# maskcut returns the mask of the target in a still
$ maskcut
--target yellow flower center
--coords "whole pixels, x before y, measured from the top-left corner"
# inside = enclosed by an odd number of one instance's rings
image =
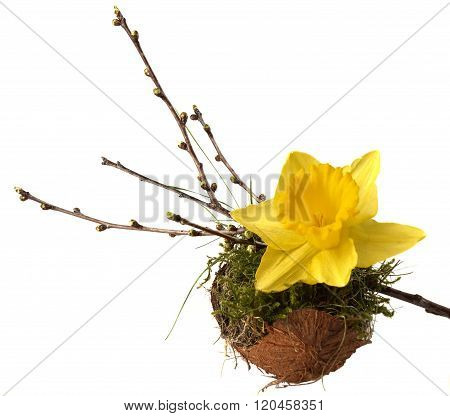
[[[320,249],[328,249],[338,245],[346,222],[357,213],[359,188],[353,179],[350,173],[344,173],[342,168],[335,168],[327,164],[319,164],[311,167],[308,173],[301,170],[287,180],[286,189],[279,192],[277,203],[282,223],[286,228],[295,230],[306,237],[311,244]]]

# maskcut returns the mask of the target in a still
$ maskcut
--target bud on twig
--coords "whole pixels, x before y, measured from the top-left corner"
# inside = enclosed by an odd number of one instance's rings
[[[78,207],[74,207],[76,208],[73,208],[73,212],[77,214],[80,214],[81,212],[79,208]]]
[[[129,221],[129,225],[132,227],[137,228],[142,228],[142,225],[137,222],[136,220],[132,219]]]
[[[112,22],[113,25],[116,26],[121,26],[121,23],[119,19],[113,19]]]
[[[221,161],[221,159],[220,155],[216,155],[215,158],[216,161],[219,162]]]
[[[14,187],[14,190],[19,194],[19,198],[21,201],[25,201],[29,199],[28,198],[27,192],[25,192],[22,188],[18,187]]]
[[[206,123],[203,127],[206,132],[207,130],[207,132],[211,130],[210,126],[207,124]]]
[[[139,39],[139,35],[138,31],[134,30],[131,35],[132,35],[133,39],[137,41]]]
[[[190,117],[190,119],[194,121],[198,120],[198,116],[195,114],[191,114]]]
[[[40,206],[42,210],[47,210],[51,209],[51,206],[45,203],[41,203]]]
[[[183,150],[187,150],[187,145],[184,141],[180,141],[182,142],[179,142],[178,147]]]
[[[188,235],[192,237],[199,236],[201,235],[200,231],[194,229],[190,229],[188,233]]]
[[[149,77],[151,76],[151,72],[150,72],[149,68],[146,67],[144,70],[144,74]]]
[[[215,183],[211,183],[210,187],[213,192],[216,192],[217,188],[217,184]]]
[[[181,114],[180,112],[179,118],[180,116],[180,120],[183,125],[186,124],[187,120],[188,120],[188,116],[186,112],[182,112]]]
[[[96,226],[96,230],[99,232],[105,231],[107,228],[107,226],[103,224],[100,224]]]
[[[173,212],[168,211],[166,214],[166,217],[170,220],[177,222],[180,222],[181,220],[181,219],[180,215],[172,213]]]
[[[239,183],[238,182],[237,178],[235,176],[231,176],[230,179],[231,182],[235,184]]]
[[[222,223],[218,222],[216,225],[216,229],[220,231],[225,229],[224,225]]]
[[[231,224],[227,226],[228,231],[232,231],[233,232],[237,231],[237,230],[236,226],[235,226]]]
[[[246,230],[244,233],[244,237],[247,239],[251,239],[252,238],[254,234],[250,230]]]
[[[154,88],[153,91],[154,95],[158,96],[156,97],[160,97],[162,96],[162,92],[160,88]]]

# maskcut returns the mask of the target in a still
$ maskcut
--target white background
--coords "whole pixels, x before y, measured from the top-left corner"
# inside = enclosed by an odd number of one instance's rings
[[[449,195],[450,7],[440,13],[261,171],[260,167],[334,103],[446,4],[442,1],[182,1],[120,1],[119,5],[132,28],[139,29],[141,40],[164,87],[180,112],[198,103],[235,169],[263,176],[278,173],[288,150],[304,150],[327,162],[341,166],[371,149],[381,150],[383,168],[379,178],[380,220],[416,225],[427,231],[427,238],[403,256],[402,271],[413,271],[397,287],[449,305]],[[144,173],[160,177],[191,172],[3,6],[8,7],[95,84],[186,163],[191,161],[176,146],[180,136],[165,106],[153,96],[151,82],[143,74],[142,63],[122,29],[112,27],[111,1],[38,1],[2,0],[0,7],[0,135],[1,169],[0,390],[3,394],[177,241],[166,236],[113,230],[95,233],[95,225],[52,212],[43,212],[32,202],[21,203],[12,189],[16,184],[44,199],[70,209],[77,205],[89,214],[124,223],[138,216],[138,182],[122,173],[99,164],[102,154]],[[206,255],[218,252],[215,244],[195,250],[202,240],[185,238],[0,400],[6,414],[25,414],[26,410],[46,409],[47,414],[75,413],[122,414],[123,401],[184,400],[236,401],[251,403],[256,399],[323,398],[327,412],[388,412],[393,409],[442,410],[447,403],[443,392],[450,392],[449,321],[393,299],[395,319],[378,319],[376,330],[390,345],[375,335],[372,344],[359,350],[340,371],[313,385],[257,392],[270,380],[241,363],[235,371],[230,360],[223,365],[223,342],[214,343],[218,334],[206,291],[194,291],[171,338],[163,340],[190,285],[204,266]],[[167,206],[158,206],[162,218]],[[198,137],[207,142],[197,127]]]

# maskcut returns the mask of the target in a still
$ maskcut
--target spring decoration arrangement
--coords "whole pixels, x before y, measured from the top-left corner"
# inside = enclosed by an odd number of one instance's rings
[[[88,216],[78,208],[69,210],[40,199],[21,188],[15,188],[21,200],[37,202],[43,210],[55,211],[95,223],[97,232],[116,229],[167,234],[171,237],[183,235],[194,237],[215,236],[223,239],[217,256],[207,259],[206,268],[194,285],[206,274],[202,287],[208,284],[213,312],[225,343],[244,359],[273,376],[273,385],[313,382],[341,367],[358,348],[371,342],[375,315],[393,316],[388,297],[394,297],[423,308],[429,313],[450,318],[450,309],[417,295],[406,293],[391,287],[403,276],[395,271],[399,261],[391,258],[412,247],[426,236],[420,228],[392,223],[381,223],[374,220],[378,207],[376,179],[380,169],[380,154],[373,150],[352,163],[337,167],[316,160],[313,156],[300,152],[290,152],[283,167],[275,193],[271,199],[258,195],[237,174],[219,148],[211,127],[205,121],[198,107],[193,106],[193,113],[178,112],[166,94],[141,47],[138,31],[131,31],[123,14],[115,7],[114,25],[123,29],[135,47],[144,64],[144,73],[154,84],[153,92],[167,107],[178,126],[182,140],[177,146],[192,159],[197,171],[202,195],[154,180],[123,165],[103,157],[102,163],[188,200],[215,214],[216,222],[211,226],[197,224],[177,213],[167,212],[167,218],[183,227],[170,229],[151,227],[132,220],[127,224],[119,224]],[[203,164],[197,154],[197,142],[187,125],[199,122],[216,151],[215,161],[224,165],[231,174],[231,182],[247,191],[251,203],[246,207],[233,210],[219,201],[216,195],[218,184],[208,181]]]

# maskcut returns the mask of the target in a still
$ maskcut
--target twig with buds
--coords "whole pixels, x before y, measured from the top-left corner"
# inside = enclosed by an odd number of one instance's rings
[[[206,208],[230,217],[230,211],[222,205],[215,195],[217,187],[215,183],[209,183],[204,172],[203,165],[199,160],[190,142],[187,126],[188,116],[186,112],[178,113],[165,93],[140,45],[138,32],[130,30],[124,17],[116,6],[115,13],[116,17],[112,23],[116,26],[121,26],[125,31],[133,43],[145,65],[145,75],[151,78],[155,86],[153,93],[163,100],[176,122],[185,140],[179,144],[180,148],[188,152],[194,162],[198,172],[198,177],[202,188],[208,193],[204,197],[210,200],[198,198],[174,186],[164,184],[143,175],[126,167],[119,162],[113,162],[102,156],[102,164],[113,167],[139,179],[143,181],[175,193],[180,197],[196,203]],[[70,210],[49,203],[20,188],[15,188],[22,201],[30,200],[39,204],[43,210],[52,210],[84,220],[95,223],[97,231],[104,231],[108,229],[116,229],[162,233],[172,236],[180,235],[201,236],[209,236],[214,235],[224,238],[230,243],[245,244],[254,249],[256,245],[265,246],[263,242],[253,236],[249,236],[249,231],[230,225],[226,227],[219,221],[215,229],[196,224],[178,215],[172,214],[170,219],[193,228],[189,230],[168,229],[145,226],[132,219],[128,225],[114,223],[86,215],[77,208]],[[228,163],[219,149],[212,134],[203,120],[201,113],[194,107],[197,116],[204,127],[217,151],[219,156],[233,175],[234,181],[250,192],[250,191]],[[252,195],[259,201],[263,200],[263,196]]]
[[[72,210],[68,210],[47,202],[33,195],[19,187],[15,187],[15,191],[19,194],[20,201],[25,201],[30,200],[38,203],[43,210],[52,210],[58,212],[97,224],[96,230],[100,232],[110,229],[116,229],[138,231],[150,232],[168,234],[172,237],[181,235],[198,236],[206,236],[217,235],[216,233],[210,232],[206,229],[202,231],[190,230],[184,230],[168,229],[144,226],[140,224],[134,219],[130,220],[129,225],[113,223],[96,218],[83,214],[79,208],[75,208]],[[237,233],[228,231],[224,233],[231,236]]]
[[[204,130],[207,134],[217,153],[215,160],[223,163],[231,174],[231,182],[232,182],[240,186],[259,203],[265,200],[265,196],[262,194],[258,196],[251,190],[249,188],[232,167],[227,160],[221,151],[216,141],[211,128],[208,124],[204,121],[203,116],[198,107],[194,105],[193,108],[194,114],[190,115],[191,120],[198,120],[201,124]]]
[[[229,217],[230,215],[228,210],[222,206],[216,197],[214,190],[209,183],[206,177],[204,170],[203,165],[199,160],[194,150],[187,131],[186,125],[188,118],[187,113],[183,112],[179,114],[178,113],[163,89],[152,68],[139,42],[139,35],[137,31],[131,31],[128,26],[125,18],[117,7],[114,8],[116,17],[113,21],[114,26],[121,26],[125,31],[134,45],[144,63],[145,67],[144,73],[152,80],[155,86],[153,93],[165,103],[175,120],[182,134],[184,141],[179,147],[187,151],[190,155],[198,171],[198,178],[202,188],[206,191],[215,210]]]
[[[189,200],[207,208],[222,213],[222,211],[216,205],[206,201],[200,199],[180,190],[180,189],[174,186],[169,185],[161,183],[148,177],[138,173],[126,167],[118,161],[117,162],[113,162],[106,158],[102,156],[102,165],[113,167],[128,174],[137,178],[141,181],[146,182],[151,184],[173,192],[177,194],[181,198]]]
[[[247,239],[244,228],[237,228],[233,226],[233,228],[227,231],[222,231],[209,228],[192,222],[184,218],[177,214],[171,212],[167,212],[166,217],[170,220],[181,224],[189,226],[195,229],[190,231],[194,235],[201,232],[215,235],[223,238],[231,242],[238,244],[251,245],[255,245],[254,239]],[[242,233],[242,239],[236,236]]]

